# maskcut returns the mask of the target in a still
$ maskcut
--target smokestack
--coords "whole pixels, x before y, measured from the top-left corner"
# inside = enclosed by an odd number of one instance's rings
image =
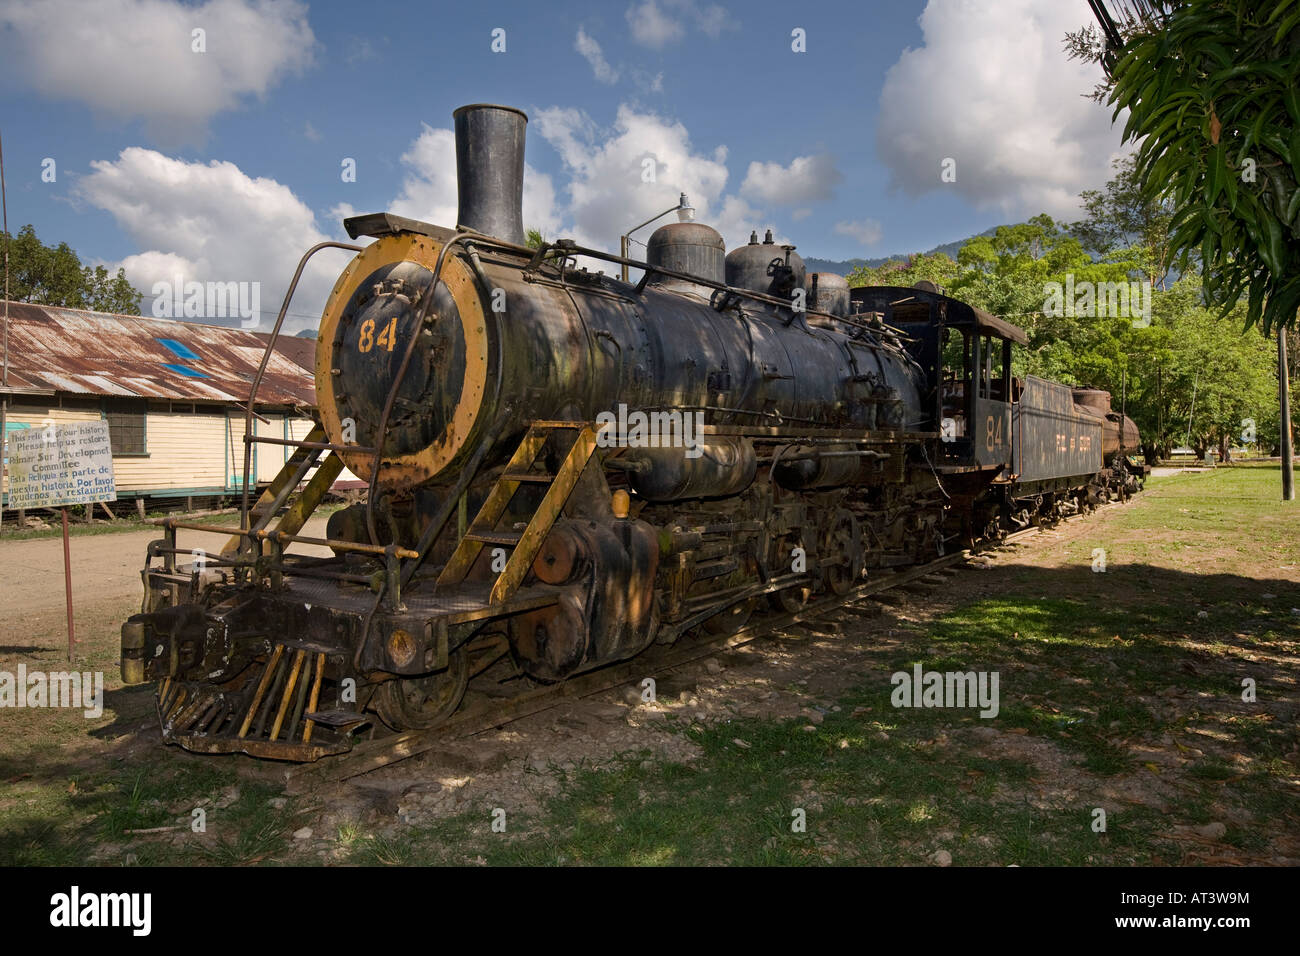
[[[474,104],[461,107],[454,112],[458,191],[458,226],[521,245],[525,242],[522,214],[522,202],[526,114],[516,108],[487,104]]]

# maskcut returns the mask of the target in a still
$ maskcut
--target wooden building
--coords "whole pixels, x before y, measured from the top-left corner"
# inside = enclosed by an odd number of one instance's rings
[[[109,426],[118,499],[148,503],[156,499],[203,499],[205,503],[237,493],[242,487],[246,401],[269,337],[244,329],[93,312],[10,302],[7,432],[69,422],[106,420]],[[257,435],[302,440],[312,426],[315,398],[311,358],[315,340],[289,339],[271,357],[257,397],[255,425]],[[252,475],[258,483],[270,482],[292,451],[290,447],[255,443]],[[0,482],[0,503],[7,507],[7,488]]]

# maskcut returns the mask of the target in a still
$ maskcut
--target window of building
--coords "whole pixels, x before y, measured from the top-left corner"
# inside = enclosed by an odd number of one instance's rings
[[[180,358],[187,361],[201,361],[200,357],[185,345],[177,340],[169,338],[163,338],[159,337],[158,341],[171,351],[175,355]]]
[[[192,378],[205,378],[210,377],[205,374],[187,366],[180,364],[163,363],[163,367],[184,376]]]
[[[111,450],[114,456],[147,455],[146,423],[147,405],[145,401],[124,401],[114,400],[109,403],[104,411],[109,427]]]

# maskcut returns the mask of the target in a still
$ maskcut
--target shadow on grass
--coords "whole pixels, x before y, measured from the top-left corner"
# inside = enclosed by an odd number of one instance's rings
[[[709,726],[680,721],[672,725],[703,752],[689,764],[658,761],[636,752],[603,769],[566,773],[560,791],[535,817],[512,816],[506,833],[493,832],[486,812],[353,842],[355,863],[710,864],[924,863],[941,848],[963,864],[1113,864],[1169,862],[1158,836],[1171,815],[1140,804],[1112,807],[1109,832],[1099,835],[1090,828],[1095,792],[1069,806],[1034,800],[1037,766],[1024,757],[990,756],[971,744],[969,729],[985,727],[1057,748],[1067,756],[1062,782],[1129,775],[1140,767],[1132,745],[1194,730],[1212,734],[1182,779],[1191,790],[1171,817],[1202,822],[1228,791],[1254,816],[1285,826],[1296,816],[1285,781],[1296,774],[1296,643],[1300,638],[1300,587],[1288,580],[1187,572],[1141,564],[1113,564],[1101,575],[1088,566],[1043,568],[1007,562],[978,574],[986,595],[945,614],[915,637],[882,649],[819,724],[744,717]],[[87,844],[127,842],[123,830],[173,823],[179,807],[222,791],[248,759],[199,757],[163,749],[152,726],[152,687],[109,692],[113,722],[84,735],[112,743],[100,757],[71,759],[56,738],[16,760],[0,757],[0,779],[20,777],[19,789],[0,811],[0,864],[84,862]],[[927,670],[998,671],[1001,712],[991,721],[967,711],[893,708],[889,675],[919,663]],[[208,862],[271,861],[284,845],[284,827],[263,809],[267,793],[242,783],[234,829],[202,845]],[[844,638],[868,647],[883,618]],[[148,849],[137,861],[175,860],[171,851]],[[1256,701],[1243,700],[1243,679],[1254,680]],[[1233,833],[1242,846],[1260,845]]]

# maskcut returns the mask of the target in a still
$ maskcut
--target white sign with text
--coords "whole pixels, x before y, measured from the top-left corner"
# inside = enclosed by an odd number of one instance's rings
[[[9,433],[8,508],[47,508],[117,500],[108,423],[99,421],[37,427]]]

